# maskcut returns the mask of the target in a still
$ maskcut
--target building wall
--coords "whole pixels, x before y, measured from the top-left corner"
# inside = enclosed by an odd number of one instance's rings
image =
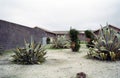
[[[78,36],[81,41],[86,41],[86,38],[84,33],[79,33],[79,35]],[[56,34],[59,36],[64,36],[64,35],[69,39],[70,39],[69,36],[69,34]]]
[[[2,46],[4,50],[5,49],[10,49],[18,47],[20,47],[24,46],[24,39],[28,41],[29,43],[32,36],[33,38],[36,42],[42,42],[42,38],[45,37],[53,37],[53,38],[57,36],[58,35],[66,35],[69,40],[69,35],[67,34],[58,34],[51,32],[45,30],[37,27],[33,28],[31,28],[21,25],[5,21],[1,20],[0,21],[0,46]],[[86,38],[84,33],[79,33],[79,39],[82,41],[86,41]],[[120,29],[113,26],[110,26],[110,27],[119,32],[120,32]],[[99,33],[99,30],[98,30],[94,32],[96,35]]]
[[[8,22],[0,20],[0,44],[3,48],[4,49],[10,49],[18,47],[20,47],[24,46],[24,39],[28,41],[29,42],[31,38],[31,35],[36,42],[41,42],[39,41],[43,42],[41,41],[43,37],[47,36],[47,34],[50,34],[49,33],[41,29],[35,28],[31,28],[24,26]],[[51,36],[54,36],[54,34],[49,35]]]
[[[79,33],[79,39],[82,41],[86,41],[86,38],[84,33]]]

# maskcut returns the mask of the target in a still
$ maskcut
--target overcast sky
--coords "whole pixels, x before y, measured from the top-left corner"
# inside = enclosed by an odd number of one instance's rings
[[[69,27],[75,28],[79,30],[92,29],[96,29],[100,28],[100,24],[104,25],[102,26],[106,25],[106,22],[115,26],[120,27],[120,0],[0,0],[0,19],[5,20],[16,23],[24,25],[31,27],[35,27],[36,26],[44,28],[48,30],[54,31],[57,30],[68,30],[71,28]]]

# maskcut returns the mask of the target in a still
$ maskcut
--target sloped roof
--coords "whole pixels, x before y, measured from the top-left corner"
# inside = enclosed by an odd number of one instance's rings
[[[8,23],[13,24],[17,26],[18,24],[21,28],[22,27],[29,29],[38,29],[39,30],[40,29],[46,32],[54,34],[56,33],[53,32],[40,27],[36,27],[32,28],[25,25],[23,25],[11,22],[3,20],[0,19],[0,21]]]
[[[110,24],[108,26],[111,28],[116,29],[120,31],[120,28],[117,27]],[[100,29],[96,30],[92,32],[98,32]],[[106,26],[102,27],[104,28],[108,27]]]
[[[52,31],[57,34],[62,34],[60,35],[64,34],[68,34],[70,32],[68,31]],[[84,34],[84,30],[80,30],[82,31],[79,31],[79,33]]]
[[[59,34],[68,34],[69,31],[53,31],[54,33]]]
[[[50,33],[55,34],[57,34],[53,32],[40,27],[34,27],[34,29],[40,29],[44,31]]]
[[[60,35],[64,34],[68,34],[69,31],[50,31],[40,27],[36,27],[32,28],[27,26],[14,23],[3,20],[0,19],[0,21],[7,22],[9,23],[18,25],[25,28],[32,29],[38,29],[39,30],[40,29],[46,32],[53,34],[62,34]],[[109,28],[110,27],[114,29],[116,29],[120,31],[120,28],[117,27],[109,24]],[[81,34],[85,34],[84,33],[85,30],[79,30],[80,35]],[[91,30],[94,32],[98,32],[100,29],[96,30]],[[103,28],[106,27],[105,25]]]

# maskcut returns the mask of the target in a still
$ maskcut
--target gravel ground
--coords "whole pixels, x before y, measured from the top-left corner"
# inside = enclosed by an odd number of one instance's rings
[[[101,61],[97,60],[89,59],[85,58],[86,55],[88,50],[84,47],[82,47],[79,53],[73,52],[72,53],[70,49],[50,50],[46,51],[48,52],[46,56],[47,56],[47,58],[46,62],[40,65],[21,65],[13,64],[10,62],[10,58],[11,54],[7,54],[0,57],[0,78],[74,78],[76,77],[76,73],[81,72],[85,72],[87,74],[87,78],[120,78],[120,61],[112,62]]]

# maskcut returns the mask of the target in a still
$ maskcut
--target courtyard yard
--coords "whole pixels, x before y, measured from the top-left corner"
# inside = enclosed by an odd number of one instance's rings
[[[85,72],[87,74],[87,78],[119,78],[120,76],[120,61],[111,62],[105,61],[101,61],[93,59],[89,59],[86,57],[88,49],[86,48],[84,44],[82,44],[79,52],[73,52],[69,49],[48,49],[47,52],[47,57],[46,62],[40,65],[20,65],[14,64],[10,62],[11,58],[11,55],[14,53],[7,53],[2,55],[4,56],[0,56],[0,78],[74,78],[76,77],[76,73],[81,72]]]

